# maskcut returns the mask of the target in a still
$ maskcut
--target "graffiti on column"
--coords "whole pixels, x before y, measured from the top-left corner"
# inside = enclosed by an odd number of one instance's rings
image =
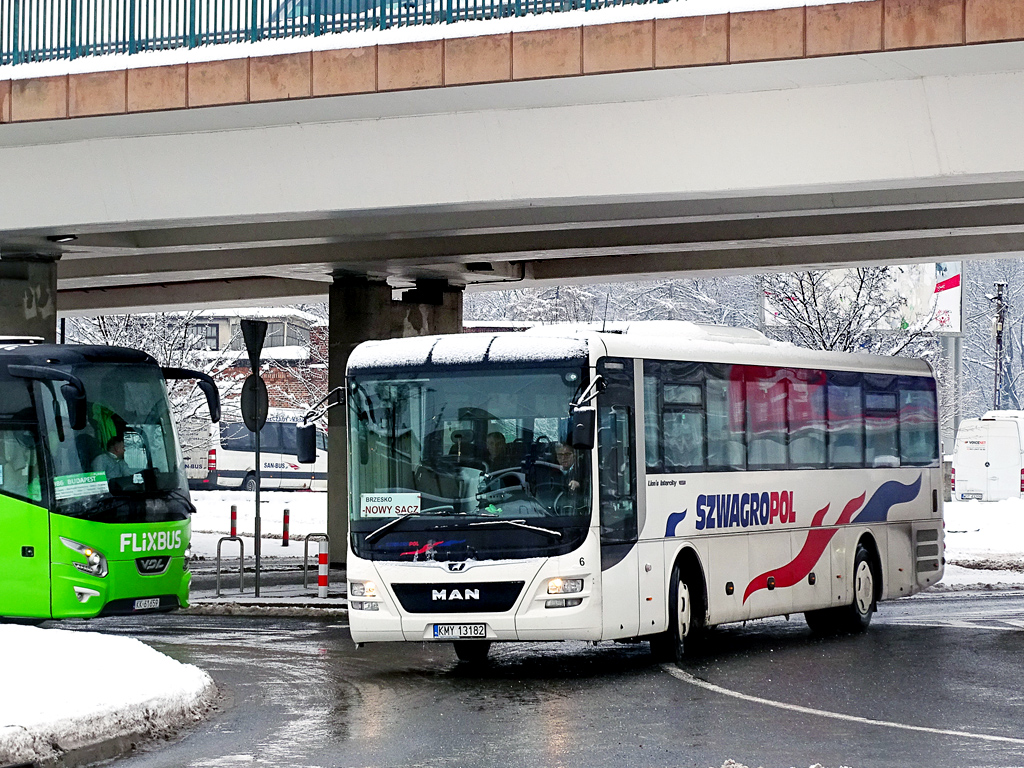
[[[55,307],[52,292],[48,286],[35,285],[26,288],[23,295],[23,304],[24,316],[26,320],[39,319],[47,320],[55,315]]]

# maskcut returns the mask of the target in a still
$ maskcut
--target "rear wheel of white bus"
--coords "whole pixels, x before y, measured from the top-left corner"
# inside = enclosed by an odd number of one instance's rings
[[[805,612],[805,620],[812,631],[821,635],[863,632],[869,627],[872,613],[876,610],[875,574],[872,564],[872,555],[862,543],[858,545],[854,561],[853,582],[854,593],[852,602],[847,606]]]

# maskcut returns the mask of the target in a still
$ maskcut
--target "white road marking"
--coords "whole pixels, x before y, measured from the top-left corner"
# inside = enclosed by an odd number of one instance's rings
[[[717,693],[746,701],[800,713],[849,722],[925,733],[1020,745],[1024,745],[1024,739],[926,727],[860,717],[781,702],[745,694],[704,681],[670,664],[663,664],[662,669],[683,682]]]

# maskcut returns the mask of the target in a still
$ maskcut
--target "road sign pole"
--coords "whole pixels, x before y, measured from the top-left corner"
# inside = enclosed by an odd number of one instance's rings
[[[260,503],[261,473],[261,424],[260,428],[255,431],[255,476],[256,480],[255,501],[255,597],[260,597],[261,559],[261,526]],[[258,369],[253,372],[258,377]]]
[[[254,432],[255,456],[255,545],[255,596],[260,597],[261,561],[261,525],[260,502],[261,476],[261,431],[266,420],[268,407],[268,395],[259,374],[261,352],[265,339],[268,326],[268,322],[243,319],[241,323],[241,330],[250,361],[252,373],[247,379],[243,386],[241,401],[243,419],[250,430]]]

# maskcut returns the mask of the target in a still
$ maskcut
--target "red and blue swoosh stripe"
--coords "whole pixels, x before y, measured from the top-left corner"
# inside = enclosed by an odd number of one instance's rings
[[[836,522],[828,528],[822,527],[824,518],[830,506],[826,505],[814,515],[804,544],[797,556],[787,564],[759,575],[750,581],[744,593],[743,602],[752,594],[761,589],[767,589],[769,576],[774,578],[776,588],[790,587],[798,583],[807,576],[841,526],[849,524],[861,524],[885,521],[891,508],[897,504],[912,501],[920,492],[922,478],[920,474],[916,481],[906,484],[895,481],[887,481],[878,488],[857,516],[853,516],[864,502],[865,494],[861,494],[847,503]]]

